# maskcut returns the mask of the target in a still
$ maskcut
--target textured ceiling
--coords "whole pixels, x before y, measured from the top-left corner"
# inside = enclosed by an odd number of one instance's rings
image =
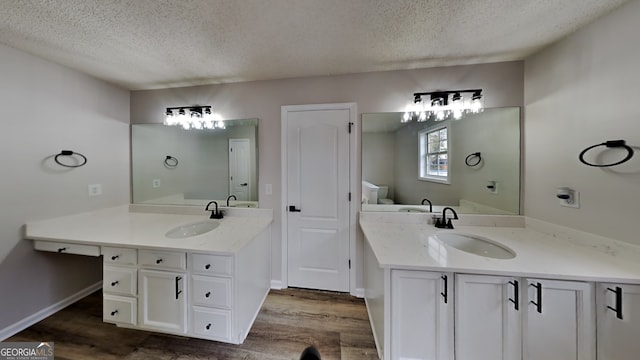
[[[0,0],[0,43],[13,47],[133,90],[219,83],[378,71],[515,60],[519,60],[619,6],[626,0],[193,0]]]

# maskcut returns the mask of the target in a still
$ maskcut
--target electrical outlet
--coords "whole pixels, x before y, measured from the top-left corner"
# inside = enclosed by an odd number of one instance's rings
[[[153,179],[152,183],[152,187],[155,188],[159,188],[161,185],[161,180],[159,179]]]
[[[88,185],[88,195],[91,196],[97,196],[102,195],[102,185],[100,184],[92,184]]]
[[[565,187],[559,187],[556,192],[556,196],[558,199],[560,206],[575,208],[580,208],[580,195],[578,191]]]

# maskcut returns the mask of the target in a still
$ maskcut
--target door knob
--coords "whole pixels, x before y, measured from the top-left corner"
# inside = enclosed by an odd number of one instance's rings
[[[289,207],[289,211],[292,212],[301,212],[301,209],[297,209],[295,206],[291,205]]]

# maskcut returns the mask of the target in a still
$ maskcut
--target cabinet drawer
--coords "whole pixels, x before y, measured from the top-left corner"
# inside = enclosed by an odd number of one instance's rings
[[[207,275],[226,275],[228,276],[232,275],[232,257],[223,255],[199,254],[192,254],[192,273]]]
[[[102,253],[104,257],[103,264],[110,264],[133,265],[137,265],[137,250],[128,248],[102,247]]]
[[[196,336],[210,339],[223,340],[230,340],[231,328],[231,312],[228,310],[213,309],[193,307],[192,312],[191,332]]]
[[[139,262],[143,267],[162,269],[171,269],[182,270],[186,269],[186,253],[182,252],[154,251],[155,250],[139,250]]]
[[[136,299],[116,296],[104,295],[103,298],[103,321],[110,323],[117,323],[135,325],[136,323],[136,310],[137,306]]]
[[[135,268],[112,266],[105,265],[103,269],[103,292],[111,294],[136,296],[137,292],[137,269]]]
[[[75,254],[81,255],[96,256],[100,256],[100,247],[93,245],[87,245],[70,243],[56,242],[34,240],[34,247],[36,250],[53,252]]]
[[[231,307],[231,279],[229,278],[212,277],[193,275],[192,278],[192,298],[195,305],[218,307],[230,309]]]

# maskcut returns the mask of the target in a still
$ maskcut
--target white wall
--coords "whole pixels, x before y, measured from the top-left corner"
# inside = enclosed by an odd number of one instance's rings
[[[640,212],[640,126],[640,92],[637,87],[640,82],[640,48],[638,44],[640,1],[632,1],[525,61],[525,119],[524,123],[525,161],[525,215],[592,233],[640,245],[637,223]],[[636,149],[636,155],[627,163],[607,170],[585,166],[578,161],[578,155],[584,147],[614,139],[623,139]],[[567,186],[580,191],[580,209],[560,207],[555,196],[555,189],[560,186]],[[602,160],[609,161],[622,156],[619,152],[612,151]]]
[[[100,258],[34,252],[32,242],[23,239],[25,222],[129,203],[129,159],[128,154],[129,92],[68,69],[5,46],[0,45],[0,149],[2,169],[0,179],[0,309],[0,331],[5,328],[59,301],[100,280],[102,269]],[[56,165],[51,157],[64,149],[80,152],[89,159],[85,166],[70,170]],[[88,197],[88,184],[102,184],[104,195]]]
[[[356,102],[360,113],[402,111],[414,92],[442,89],[484,88],[485,107],[522,106],[523,96],[523,62],[507,62],[501,63],[359,74],[252,82],[142,91],[132,91],[131,96],[131,123],[161,123],[166,107],[191,105],[195,104],[210,105],[226,119],[259,117],[259,206],[274,209],[274,220],[272,238],[272,279],[281,280],[282,249],[281,228],[281,167],[280,122],[281,106],[303,104]],[[358,252],[355,256],[359,267],[362,263],[362,244],[360,236],[357,244]],[[273,195],[265,195],[264,189],[266,184],[273,184]],[[360,164],[356,164],[357,174],[356,183],[360,184]],[[360,199],[360,194],[356,193],[355,199]],[[359,287],[362,278],[358,275]]]

